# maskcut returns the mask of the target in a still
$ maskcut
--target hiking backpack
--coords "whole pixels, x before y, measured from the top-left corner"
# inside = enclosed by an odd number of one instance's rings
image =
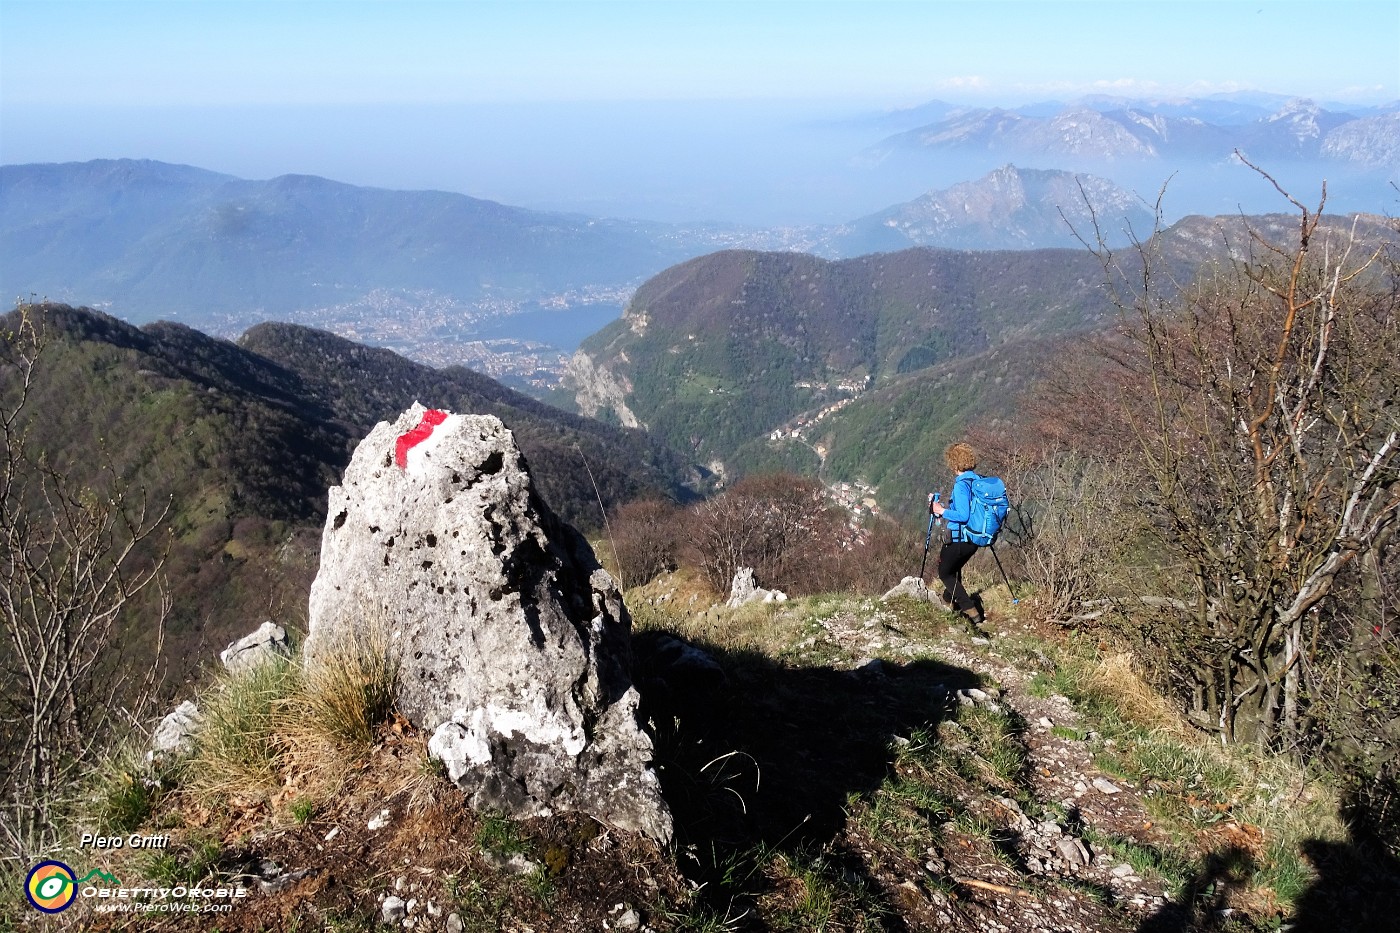
[[[970,487],[970,517],[963,527],[963,539],[982,547],[989,546],[994,543],[1009,510],[1009,501],[1004,483],[1000,478],[989,476],[975,476],[968,480]]]

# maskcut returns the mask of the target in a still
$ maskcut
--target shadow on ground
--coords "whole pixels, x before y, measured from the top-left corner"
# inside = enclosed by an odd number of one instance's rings
[[[1400,930],[1400,865],[1381,841],[1352,825],[1351,839],[1344,843],[1314,839],[1303,843],[1303,854],[1318,876],[1296,901],[1293,914],[1282,921],[1287,933],[1337,933],[1341,931],[1384,933]],[[1243,850],[1232,848],[1208,855],[1180,898],[1141,924],[1137,933],[1195,933],[1236,930],[1227,907],[1232,892],[1242,887],[1259,867],[1254,858]]]
[[[956,707],[955,691],[979,685],[979,677],[966,669],[924,660],[902,665],[875,661],[856,671],[819,667],[786,667],[768,657],[700,645],[724,672],[674,677],[656,661],[672,636],[652,630],[634,637],[636,683],[642,696],[642,714],[652,722],[657,740],[657,762],[664,793],[674,813],[681,869],[714,894],[717,909],[728,913],[732,904],[717,902],[753,894],[763,883],[748,870],[768,852],[808,853],[831,845],[844,827],[849,799],[873,793],[889,775],[898,742],[919,729],[929,732]]]

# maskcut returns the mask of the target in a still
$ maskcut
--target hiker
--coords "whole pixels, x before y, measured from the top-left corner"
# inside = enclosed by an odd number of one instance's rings
[[[982,612],[962,583],[961,569],[977,552],[979,544],[967,539],[963,525],[970,519],[972,504],[971,481],[976,479],[977,458],[974,449],[964,441],[948,445],[944,453],[945,464],[956,475],[947,505],[935,498],[930,504],[930,512],[946,523],[949,534],[938,555],[937,573],[943,587],[942,597],[946,605],[950,604],[974,625],[979,625],[985,620]]]

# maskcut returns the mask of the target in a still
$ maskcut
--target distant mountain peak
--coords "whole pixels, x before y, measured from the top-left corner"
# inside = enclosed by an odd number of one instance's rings
[[[1126,238],[1125,228],[1150,229],[1154,217],[1138,196],[1102,177],[1047,169],[1025,169],[1008,162],[975,180],[956,184],[849,223],[832,239],[827,252],[842,255],[890,251],[918,245],[965,249],[1026,249],[1079,246],[1072,229],[1088,229],[1098,221],[1113,242]]]
[[[1271,120],[1286,119],[1299,114],[1314,115],[1322,112],[1322,108],[1315,102],[1309,98],[1298,97],[1287,100],[1269,119]]]

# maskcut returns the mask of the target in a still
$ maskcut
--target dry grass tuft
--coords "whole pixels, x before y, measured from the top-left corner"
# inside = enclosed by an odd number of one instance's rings
[[[1116,653],[1101,659],[1086,673],[1082,687],[1085,695],[1113,707],[1124,717],[1146,728],[1160,731],[1176,737],[1194,736],[1194,732],[1167,700],[1153,689],[1138,671],[1131,656],[1126,653]]]
[[[281,784],[280,760],[288,746],[287,727],[295,718],[293,698],[298,688],[299,670],[295,663],[285,658],[266,662],[242,674],[225,674],[199,699],[202,721],[191,757],[186,765],[183,786],[203,796],[222,798],[247,797],[265,798]]]
[[[318,657],[315,664],[303,670],[300,657],[269,661],[238,675],[225,675],[199,697],[202,718],[193,753],[183,767],[182,789],[216,807],[219,801],[240,800],[287,810],[299,801],[335,794],[375,743],[379,727],[391,718],[397,684],[398,660],[388,648],[388,640],[376,631]]]
[[[305,670],[299,699],[304,706],[308,721],[326,737],[350,750],[366,750],[373,744],[379,726],[391,718],[398,685],[399,659],[383,626],[379,624],[330,650],[318,654]]]
[[[279,786],[269,801],[276,807],[289,812],[300,801],[333,797],[349,782],[359,761],[357,756],[347,755],[342,744],[326,734],[318,727],[298,717],[283,724],[280,742],[283,750],[278,761]]]

